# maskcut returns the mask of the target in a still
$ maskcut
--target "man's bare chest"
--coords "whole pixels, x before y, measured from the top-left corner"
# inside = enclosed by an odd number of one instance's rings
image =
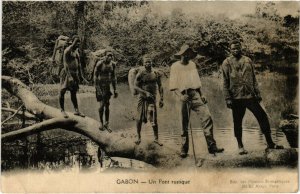
[[[152,73],[145,73],[142,75],[141,82],[145,84],[149,84],[156,83],[157,81],[157,77],[155,73],[151,72]]]
[[[113,73],[113,71],[114,69],[112,64],[111,63],[109,64],[104,64],[104,63],[99,67],[99,71],[100,75],[107,75]]]

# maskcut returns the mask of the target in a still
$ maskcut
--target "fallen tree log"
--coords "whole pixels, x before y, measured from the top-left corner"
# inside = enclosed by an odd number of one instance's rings
[[[67,112],[69,119],[64,119],[59,109],[47,105],[42,102],[31,92],[27,86],[17,79],[7,76],[2,76],[2,87],[22,101],[28,112],[41,119],[51,119],[45,121],[41,124],[37,124],[17,131],[6,134],[2,134],[2,139],[11,139],[16,138],[30,134],[38,133],[38,132],[55,128],[60,128],[81,134],[89,138],[95,142],[110,156],[123,157],[137,159],[156,166],[167,167],[171,167],[179,165],[181,160],[174,150],[165,146],[161,147],[151,142],[144,141],[138,146],[134,143],[135,137],[135,132],[114,132],[110,133],[98,129],[103,126],[99,122],[89,117],[84,117],[84,118],[76,116],[69,112]]]
[[[102,127],[100,123],[94,119],[87,117],[84,118],[76,116],[69,112],[66,113],[69,115],[69,119],[64,119],[60,110],[45,104],[38,99],[28,88],[28,87],[18,80],[8,76],[2,76],[2,87],[9,91],[13,95],[17,96],[24,104],[28,112],[32,114],[40,119],[45,121],[22,129],[3,134],[2,135],[2,140],[14,139],[46,130],[57,128],[63,129],[81,134],[89,138],[95,142],[111,157],[121,157],[135,159],[151,164],[157,167],[168,168],[179,166],[190,166],[195,164],[192,156],[182,160],[176,151],[180,148],[170,148],[165,145],[161,147],[151,141],[143,141],[138,147],[134,142],[136,139],[135,131],[121,131],[109,133],[98,129]],[[298,153],[296,149],[286,149],[284,150],[270,150],[267,152],[260,150],[249,153],[247,156],[231,155],[226,153],[217,155],[215,158],[210,155],[206,157],[198,158],[198,166],[201,167],[256,167],[256,166],[267,167],[271,165],[278,166],[282,165],[287,166],[297,164]]]

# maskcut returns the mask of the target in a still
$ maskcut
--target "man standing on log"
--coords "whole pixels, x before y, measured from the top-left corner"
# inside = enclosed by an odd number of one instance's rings
[[[231,51],[231,56],[225,59],[222,65],[223,78],[224,84],[224,92],[226,104],[228,108],[232,109],[233,120],[234,124],[234,133],[237,140],[240,155],[246,154],[248,153],[244,148],[242,141],[242,121],[245,113],[247,107],[254,115],[258,121],[261,129],[266,139],[269,149],[283,149],[283,146],[277,145],[274,143],[271,137],[271,133],[269,121],[267,115],[265,111],[260,104],[261,100],[262,100],[255,75],[254,68],[251,59],[247,57],[242,55],[241,46],[240,41],[236,40],[232,42],[230,47]]]
[[[201,122],[209,152],[210,154],[221,153],[225,149],[216,147],[216,142],[213,135],[213,122],[207,104],[207,102],[201,91],[201,83],[199,75],[195,63],[190,60],[195,53],[188,45],[183,45],[180,50],[176,55],[181,57],[181,60],[176,62],[171,66],[170,77],[170,90],[175,92],[175,93],[179,98],[181,102],[182,133],[182,144],[180,156],[184,158],[186,157],[189,149],[189,138],[188,133],[190,114],[191,109],[196,112]]]
[[[134,86],[135,90],[139,93],[137,109],[137,114],[136,123],[138,138],[139,139],[135,142],[138,146],[141,142],[141,134],[142,122],[147,123],[147,121],[150,121],[154,132],[154,143],[158,144],[158,145],[162,146],[163,144],[159,142],[158,137],[158,132],[157,113],[156,102],[157,86],[160,96],[159,108],[162,108],[164,104],[163,101],[163,90],[161,82],[161,77],[159,73],[152,68],[152,60],[149,56],[144,56],[143,59],[144,68],[141,69],[137,74],[135,79]]]
[[[111,130],[109,127],[109,118],[110,112],[109,108],[111,95],[112,95],[110,87],[110,84],[112,84],[114,92],[114,97],[117,98],[118,94],[116,88],[116,80],[117,82],[116,75],[116,62],[113,61],[113,55],[112,51],[108,50],[106,50],[104,59],[97,62],[94,72],[94,82],[96,90],[96,96],[97,100],[100,104],[99,110],[99,114],[101,125],[99,129],[101,130],[105,129],[111,132]],[[103,114],[105,111],[105,123],[103,123]]]
[[[71,94],[71,100],[73,104],[75,111],[74,115],[85,117],[85,115],[79,112],[77,99],[76,95],[78,90],[79,90],[79,84],[80,78],[85,81],[87,82],[84,78],[82,74],[81,67],[80,58],[78,50],[80,43],[80,41],[79,36],[76,35],[72,37],[72,41],[71,45],[67,47],[64,51],[63,62],[64,67],[61,72],[60,75],[60,83],[61,87],[59,97],[59,101],[62,113],[65,118],[69,118],[65,111],[64,106],[64,97],[67,90],[69,90]]]

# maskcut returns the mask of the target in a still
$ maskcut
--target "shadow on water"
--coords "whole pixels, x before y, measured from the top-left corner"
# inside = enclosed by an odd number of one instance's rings
[[[92,170],[99,170],[99,163],[97,154],[98,146],[85,137],[71,132],[55,129],[12,142],[2,142],[2,155],[1,166],[3,171],[18,168],[52,170],[77,170],[81,169]],[[258,78],[266,109],[269,116],[272,129],[272,136],[275,142],[289,148],[285,135],[281,131],[277,129],[281,114],[288,106],[295,108],[295,101],[298,108],[298,103],[295,98],[298,94],[294,78],[260,76]],[[232,119],[230,110],[226,108],[223,97],[221,79],[214,77],[202,77],[203,91],[208,100],[208,105],[212,115],[215,127],[214,133],[218,146],[223,147],[227,153],[237,154],[237,144],[234,137]],[[180,110],[174,95],[167,88],[168,79],[163,84],[165,88],[165,104],[163,108],[158,110],[159,138],[165,145],[180,149],[181,141],[181,136],[179,110]],[[110,114],[110,125],[113,130],[127,129],[135,127],[135,120],[136,98],[130,95],[128,86],[125,84],[118,85],[119,97],[115,99],[111,98]],[[263,135],[258,127],[258,123],[252,114],[247,111],[244,119],[243,128],[243,137],[245,148],[249,150],[264,150],[267,146]],[[103,167],[130,168],[142,169],[152,167],[142,162],[121,158],[110,158],[107,156],[101,156],[104,162]],[[207,154],[207,148],[202,130],[199,128],[200,122],[196,115],[192,114],[191,119],[196,155],[199,156]],[[79,95],[79,104],[81,111],[88,116],[98,120],[98,104],[93,93]],[[145,124],[142,130],[142,139],[153,139],[153,132],[150,126]],[[68,93],[66,94],[66,111],[72,111],[73,109]],[[55,107],[59,107],[57,98],[55,98],[44,102]],[[286,87],[293,82],[291,88]]]

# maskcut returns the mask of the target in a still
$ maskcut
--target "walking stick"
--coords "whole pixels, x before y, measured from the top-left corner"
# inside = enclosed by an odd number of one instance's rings
[[[186,104],[187,108],[188,120],[188,125],[191,132],[192,147],[193,151],[194,161],[195,159],[195,165],[197,165],[197,163],[195,151],[193,136],[192,127],[191,128],[192,124],[191,126],[190,116],[190,112],[189,108],[190,108],[188,103]],[[187,90],[185,91],[186,93],[187,95]]]

